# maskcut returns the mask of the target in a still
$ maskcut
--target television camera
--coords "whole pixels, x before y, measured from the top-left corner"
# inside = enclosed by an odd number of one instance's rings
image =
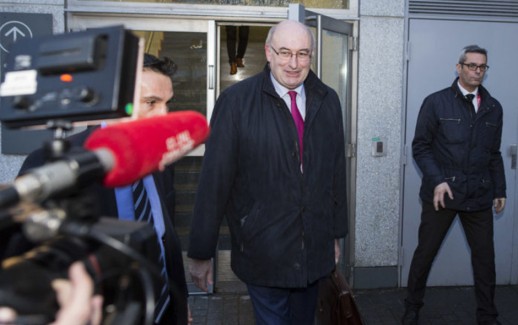
[[[97,212],[95,199],[85,190],[91,186],[98,186],[106,170],[100,166],[78,170],[77,180],[72,186],[42,198],[20,197],[8,189],[0,190],[0,230],[8,228],[16,229],[21,228],[26,237],[32,241],[33,248],[22,254],[3,260],[0,272],[0,306],[8,306],[16,310],[19,316],[33,324],[46,324],[54,320],[58,306],[55,293],[50,284],[53,279],[66,277],[68,268],[74,261],[83,261],[96,284],[96,291],[104,295],[103,324],[153,324],[154,302],[160,283],[157,240],[154,229],[146,224],[101,217]],[[49,162],[69,162],[70,146],[65,137],[65,132],[72,129],[74,123],[131,116],[135,101],[134,96],[139,90],[136,86],[142,63],[142,51],[141,40],[121,26],[114,26],[39,38],[15,43],[8,57],[0,88],[0,119],[7,128],[24,128],[45,127],[55,131],[55,138],[44,146]],[[44,180],[50,184],[60,181],[60,174],[54,179]],[[82,159],[81,153],[74,153],[74,159]]]

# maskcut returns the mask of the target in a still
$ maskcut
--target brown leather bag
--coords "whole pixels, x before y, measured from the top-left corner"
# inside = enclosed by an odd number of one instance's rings
[[[329,277],[320,280],[319,285],[319,291],[318,304],[316,314],[316,323],[319,325],[363,325],[364,323],[356,303],[352,292],[348,284],[342,274],[338,271],[334,270]]]

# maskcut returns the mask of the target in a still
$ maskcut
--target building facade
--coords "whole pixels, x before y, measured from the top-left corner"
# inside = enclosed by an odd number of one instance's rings
[[[333,86],[340,95],[344,109],[348,158],[350,222],[350,235],[344,243],[344,259],[341,266],[356,288],[372,288],[406,286],[406,275],[417,238],[417,226],[419,222],[419,202],[415,188],[419,185],[419,174],[412,160],[409,144],[414,131],[416,114],[424,95],[448,86],[454,78],[455,64],[462,47],[474,42],[490,50],[489,64],[492,68],[487,83],[497,99],[501,88],[517,87],[516,82],[498,79],[505,69],[493,68],[493,55],[517,48],[518,38],[512,32],[518,22],[518,5],[509,4],[504,9],[499,1],[450,1],[448,5],[441,1],[365,0],[304,2],[302,6],[283,1],[184,1],[180,2],[57,0],[1,0],[0,12],[52,13],[54,33],[122,23],[146,39],[146,51],[161,55],[171,52],[180,67],[175,88],[177,105],[202,111],[210,119],[211,107],[221,89],[263,67],[265,62],[261,48],[267,29],[281,19],[301,19],[311,25],[319,40],[319,53],[314,68],[325,81]],[[502,237],[496,236],[497,245],[508,249],[509,254],[496,257],[499,284],[518,283],[518,252],[513,248],[518,238],[518,223],[514,221],[514,169],[509,158],[508,178],[510,191],[505,215],[496,218],[495,227],[502,230]],[[431,275],[433,285],[469,284],[469,252],[457,224],[450,235],[454,251],[441,253]],[[243,70],[236,75],[229,75],[225,43],[227,37],[226,26],[250,26],[249,47],[245,65],[250,71]],[[3,153],[0,157],[0,183],[8,183],[14,178],[23,159],[23,154]],[[518,138],[516,130],[517,116],[513,113],[508,129],[509,142],[503,143],[504,156]],[[221,283],[226,280],[224,269],[227,257],[223,239],[218,265]],[[512,112],[518,102],[515,94],[502,97],[503,110]],[[441,264],[464,263],[467,258],[467,266],[451,281],[453,267],[439,268]],[[202,148],[186,162],[196,165],[196,157],[203,154]],[[470,38],[456,37],[462,32]],[[510,54],[501,58],[508,61]]]

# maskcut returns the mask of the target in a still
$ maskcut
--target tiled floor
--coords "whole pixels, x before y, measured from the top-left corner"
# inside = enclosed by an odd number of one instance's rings
[[[460,325],[465,324],[476,325],[475,316],[475,304],[474,289],[470,287],[435,287],[427,289],[425,304],[420,314],[420,325]],[[190,297],[190,305],[194,320],[193,325],[248,325],[254,324],[253,310],[248,295],[241,286],[233,293],[226,292],[209,295],[196,295]],[[404,309],[405,289],[356,290],[355,294],[357,303],[364,318],[366,325],[379,325],[400,324],[400,318]],[[499,286],[496,290],[495,301],[500,314],[499,320],[504,325],[518,325],[518,286]]]

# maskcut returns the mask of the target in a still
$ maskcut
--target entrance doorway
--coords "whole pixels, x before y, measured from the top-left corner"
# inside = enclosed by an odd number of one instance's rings
[[[71,30],[117,25],[123,25],[146,39],[146,51],[161,57],[166,56],[170,57],[178,64],[178,70],[174,80],[175,97],[170,110],[194,110],[204,113],[210,119],[216,98],[225,88],[261,71],[266,63],[264,44],[268,30],[277,21],[265,22],[263,18],[259,21],[219,21],[215,20],[181,19],[160,15],[147,16],[143,15],[82,13],[69,16],[68,24]],[[306,20],[312,27],[317,37],[317,61],[313,68],[322,79],[338,92],[343,108],[345,125],[351,124],[351,84],[350,35],[331,29],[324,29],[326,17],[320,15],[313,24],[312,19]],[[204,149],[201,145],[197,150],[175,163],[175,210],[174,223],[181,240],[184,256],[186,276],[190,293],[201,293],[190,280],[186,255],[192,211]],[[230,269],[230,240],[228,230],[225,224],[221,227],[218,253],[214,261],[215,269],[215,290],[221,292],[245,289],[240,282]],[[238,67],[237,73],[230,74],[227,47],[227,26],[249,26],[248,41],[242,67]],[[345,135],[347,143],[351,143],[353,127],[345,127],[349,132]],[[350,24],[341,23],[349,28]],[[349,175],[352,169],[349,164]]]

